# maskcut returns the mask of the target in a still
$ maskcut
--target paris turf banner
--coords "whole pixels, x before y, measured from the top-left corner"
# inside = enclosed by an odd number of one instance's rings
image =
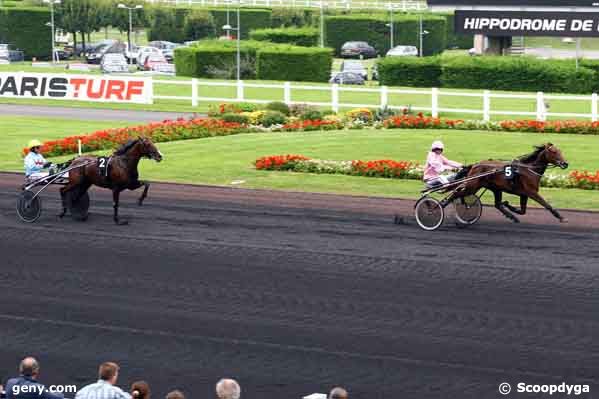
[[[515,11],[472,11],[456,10],[455,15],[455,32],[465,34],[483,34],[491,36],[554,36],[577,37],[599,37],[599,13],[575,12],[537,12]]]
[[[63,100],[148,104],[152,104],[152,78],[140,77],[106,76],[59,74],[50,74],[19,72],[0,72],[0,98],[33,98]]]

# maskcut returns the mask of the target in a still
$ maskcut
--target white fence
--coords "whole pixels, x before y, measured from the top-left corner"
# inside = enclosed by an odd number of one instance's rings
[[[385,10],[392,9],[400,11],[417,10],[423,10],[427,9],[426,1],[420,0],[316,0],[145,0],[152,3],[161,3],[174,5],[223,6],[235,6],[239,5],[245,7],[269,7],[314,8],[347,9],[345,10],[360,9],[372,9]]]
[[[598,120],[598,97],[596,93],[589,95],[548,95],[541,92],[534,94],[516,94],[496,93],[486,90],[480,93],[449,91],[436,88],[426,89],[400,89],[383,86],[375,87],[349,87],[336,84],[328,85],[306,85],[288,82],[277,84],[247,83],[243,81],[221,82],[203,81],[194,78],[189,81],[165,80],[153,80],[153,85],[159,84],[170,85],[191,86],[191,96],[180,96],[156,95],[157,89],[153,89],[153,99],[189,101],[192,106],[196,107],[202,102],[214,103],[219,102],[239,102],[266,103],[274,101],[282,101],[289,105],[299,103],[329,108],[337,112],[342,108],[372,108],[387,107],[391,109],[404,109],[409,107],[413,110],[418,111],[430,112],[433,117],[438,117],[440,113],[469,114],[482,116],[482,120],[487,121],[491,120],[492,115],[498,115],[532,117],[539,121],[545,121],[548,117],[567,118],[586,118],[594,122]],[[584,101],[588,103],[589,113],[549,112],[547,102],[552,100],[565,101]],[[503,109],[497,110],[492,109],[493,99],[533,100],[536,104],[535,111],[528,111]],[[441,97],[462,98],[466,97],[482,99],[482,109],[477,109],[448,108],[439,106]],[[430,100],[430,106],[410,106],[410,104],[399,104],[389,100],[390,95],[411,95],[428,96]],[[377,104],[349,103],[340,101],[341,93],[366,93],[375,94],[379,100]],[[199,96],[200,87],[210,87],[233,88],[236,92],[235,98],[223,97],[213,97]],[[293,90],[328,93],[329,101],[318,102],[294,100]],[[263,99],[252,98],[245,95],[246,88],[271,89],[282,90],[282,97]]]

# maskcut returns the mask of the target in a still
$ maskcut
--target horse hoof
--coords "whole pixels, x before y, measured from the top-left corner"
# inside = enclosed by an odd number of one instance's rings
[[[126,220],[120,220],[116,222],[117,225],[122,226],[128,225],[129,222]]]
[[[560,221],[560,223],[567,223],[569,222],[567,218],[561,218]]]

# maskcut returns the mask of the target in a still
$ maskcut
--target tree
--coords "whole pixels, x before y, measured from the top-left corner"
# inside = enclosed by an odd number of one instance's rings
[[[189,41],[202,39],[205,38],[212,38],[216,36],[216,28],[214,19],[210,13],[205,11],[194,10],[186,16],[184,27],[185,40]]]

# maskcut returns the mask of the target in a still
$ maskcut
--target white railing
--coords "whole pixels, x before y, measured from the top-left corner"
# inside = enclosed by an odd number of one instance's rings
[[[518,94],[496,93],[486,90],[481,93],[469,92],[447,91],[436,88],[426,89],[401,89],[384,86],[363,88],[337,85],[315,85],[285,82],[280,84],[274,83],[247,83],[242,80],[225,82],[205,81],[194,78],[188,81],[168,80],[153,80],[153,85],[172,85],[191,86],[191,96],[152,95],[152,99],[189,101],[193,107],[197,107],[202,102],[212,103],[223,102],[237,102],[268,103],[274,101],[282,101],[289,105],[298,103],[329,108],[336,112],[343,108],[377,108],[404,109],[409,108],[416,111],[428,112],[434,117],[438,117],[440,113],[451,114],[465,114],[480,115],[483,121],[490,121],[493,115],[519,116],[532,117],[539,121],[545,121],[548,117],[565,118],[582,118],[589,119],[594,122],[598,120],[598,95],[594,93],[590,95],[548,95],[542,92],[534,94]],[[548,100],[587,102],[590,113],[554,112],[548,112]],[[452,108],[439,106],[443,97],[466,97],[482,99],[482,108],[477,109]],[[533,100],[535,104],[535,111],[528,111],[504,109],[492,109],[493,99]],[[375,94],[379,100],[378,103],[351,103],[339,101],[343,93],[364,93]],[[405,95],[428,96],[430,106],[412,106],[408,103],[401,104],[390,100],[390,95]],[[235,88],[236,97],[215,97],[199,96],[201,87],[216,87]],[[296,101],[293,94],[294,90],[328,93],[329,101]],[[282,90],[282,96],[275,98],[252,98],[245,95],[247,88],[270,89]],[[157,91],[154,86],[153,93]]]
[[[420,0],[316,0],[146,0],[147,2],[168,4],[173,5],[206,6],[214,7],[223,6],[236,6],[238,4],[244,7],[266,7],[317,8],[344,9],[348,10],[357,9],[370,9],[387,10],[391,8],[401,11],[416,10],[422,10],[427,9],[426,1]]]

